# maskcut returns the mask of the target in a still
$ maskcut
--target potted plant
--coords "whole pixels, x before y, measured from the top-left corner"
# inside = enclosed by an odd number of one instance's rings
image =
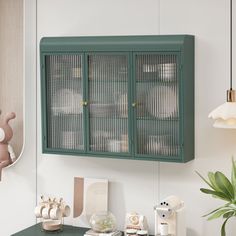
[[[231,181],[221,172],[217,171],[215,173],[211,172],[208,172],[208,178],[204,178],[200,173],[196,172],[210,188],[201,188],[200,191],[206,194],[208,194],[212,195],[212,197],[220,199],[226,202],[225,203],[225,204],[218,208],[203,216],[204,217],[208,216],[208,220],[216,219],[217,218],[221,217],[225,220],[224,221],[221,228],[221,236],[225,236],[226,235],[225,228],[227,222],[231,217],[235,217],[236,215],[236,163],[233,158],[232,160],[232,164]]]

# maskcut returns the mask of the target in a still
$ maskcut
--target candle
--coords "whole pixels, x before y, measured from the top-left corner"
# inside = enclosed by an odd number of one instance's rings
[[[161,223],[160,226],[160,235],[163,236],[168,236],[168,224],[166,223]]]

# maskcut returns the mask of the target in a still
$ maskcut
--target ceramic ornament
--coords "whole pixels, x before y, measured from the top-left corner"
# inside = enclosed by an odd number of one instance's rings
[[[3,122],[0,126],[0,182],[1,180],[1,176],[2,170],[3,168],[8,166],[14,162],[16,158],[12,147],[9,145],[9,141],[12,139],[13,135],[13,131],[10,125],[9,126],[9,121],[15,118],[16,116],[14,112],[10,112],[12,113],[7,113],[3,120]]]
[[[140,235],[143,235],[147,236],[148,234],[148,227],[147,220],[145,216],[137,213],[136,212],[126,213],[125,226],[125,234],[126,236],[133,235],[139,235],[141,233]]]
[[[64,202],[62,198],[60,198],[57,202],[56,198],[48,198],[47,200],[42,196],[41,195],[41,200],[37,206],[36,205],[35,210],[34,212],[36,217],[41,219],[41,225],[43,230],[48,231],[62,231],[63,227],[64,217],[68,217],[70,214],[70,207]]]

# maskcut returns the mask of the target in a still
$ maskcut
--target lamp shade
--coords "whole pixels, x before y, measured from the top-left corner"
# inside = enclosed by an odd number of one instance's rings
[[[236,102],[226,102],[218,107],[210,113],[208,117],[213,119],[215,121],[213,125],[213,127],[218,128],[223,128],[236,129]]]

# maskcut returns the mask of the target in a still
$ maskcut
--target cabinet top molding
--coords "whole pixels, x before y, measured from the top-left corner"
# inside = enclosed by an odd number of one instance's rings
[[[178,51],[182,50],[184,46],[190,42],[194,41],[194,35],[142,35],[140,36],[92,36],[70,37],[43,37],[40,42],[40,50],[45,53],[55,51],[53,52],[78,51],[88,52],[91,51],[115,51],[113,50],[122,51],[153,51],[154,48],[159,51]]]

